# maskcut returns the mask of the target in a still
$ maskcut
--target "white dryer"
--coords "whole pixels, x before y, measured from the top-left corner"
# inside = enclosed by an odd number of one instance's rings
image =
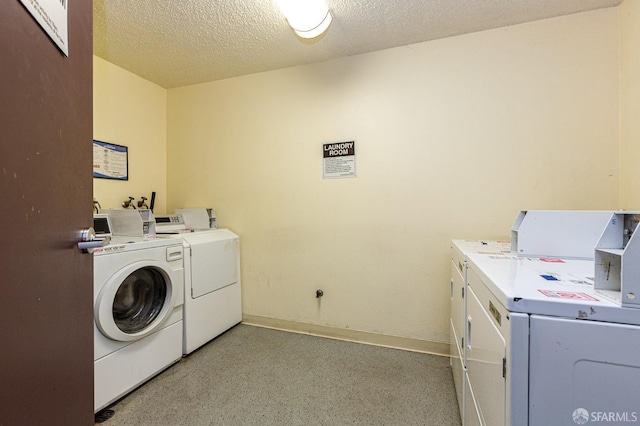
[[[467,307],[466,298],[468,293],[467,288],[467,255],[474,253],[479,254],[502,255],[511,254],[511,242],[507,240],[452,240],[452,246],[450,292],[451,305],[450,326],[450,360],[462,423],[464,425],[475,424],[466,420],[466,413],[474,414],[475,408],[467,376],[467,363],[465,345],[466,335]]]
[[[530,258],[508,255],[469,254],[468,259],[468,280],[466,350],[468,383],[478,416],[466,415],[467,424],[527,426],[568,425],[590,423],[624,424],[640,421],[640,404],[637,398],[640,382],[640,309],[622,307],[601,297],[593,288],[594,261],[553,258]]]
[[[187,355],[242,321],[240,268],[239,237],[227,229],[212,230],[180,234],[184,240],[185,265],[184,341],[183,354]]]
[[[194,224],[185,223],[181,214],[176,214],[171,216],[156,217],[156,233],[161,234],[165,233],[169,236],[179,235],[183,240],[185,260],[184,338],[182,354],[187,355],[242,321],[240,258],[239,236],[227,229],[215,229],[205,228],[195,229]],[[205,226],[209,224],[209,216],[206,210],[202,208]]]
[[[182,240],[178,238],[148,239],[125,237],[113,237],[110,245],[94,249],[94,411],[99,411],[180,359],[182,355],[184,286],[183,247]]]

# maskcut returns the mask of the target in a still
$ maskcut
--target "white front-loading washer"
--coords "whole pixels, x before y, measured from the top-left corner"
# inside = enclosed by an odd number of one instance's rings
[[[182,355],[184,284],[184,253],[182,239],[176,238],[147,239],[127,237],[113,237],[109,245],[94,250],[94,411],[99,411],[180,359]]]

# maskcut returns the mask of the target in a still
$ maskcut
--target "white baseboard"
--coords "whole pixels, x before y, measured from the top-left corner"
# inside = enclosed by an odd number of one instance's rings
[[[362,331],[299,322],[253,315],[243,314],[243,324],[268,328],[341,340],[411,351],[449,357],[449,343],[422,340],[396,336],[380,334]]]

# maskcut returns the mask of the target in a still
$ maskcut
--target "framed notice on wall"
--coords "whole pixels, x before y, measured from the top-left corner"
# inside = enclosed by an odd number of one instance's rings
[[[323,144],[323,178],[343,178],[356,177],[355,145],[355,141],[349,141],[345,142],[342,142]]]
[[[20,0],[23,5],[48,35],[65,55],[69,57],[68,36],[68,23],[67,0]]]
[[[100,178],[122,180],[128,180],[128,147],[94,140],[93,143],[93,178]]]

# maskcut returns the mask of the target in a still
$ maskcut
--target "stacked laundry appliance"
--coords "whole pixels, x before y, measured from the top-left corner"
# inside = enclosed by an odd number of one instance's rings
[[[634,238],[640,215],[630,212],[527,211],[519,214],[512,229],[510,250],[503,244],[453,240],[451,293],[452,363],[463,425],[570,425],[590,423],[624,424],[640,420],[640,404],[637,397],[640,380],[640,306],[637,298],[639,277],[635,265],[640,264],[640,237]]]

